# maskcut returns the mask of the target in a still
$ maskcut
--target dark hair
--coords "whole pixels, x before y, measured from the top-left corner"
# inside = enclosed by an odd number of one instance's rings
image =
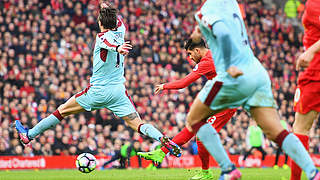
[[[206,46],[205,41],[201,38],[199,42],[194,42],[191,38],[187,40],[184,47],[186,50],[192,50],[197,47],[200,48],[206,48]]]
[[[99,20],[101,24],[104,28],[109,29],[113,29],[117,27],[117,13],[118,13],[117,9],[110,7],[106,7],[104,8],[100,8],[100,12],[98,18],[98,22]]]

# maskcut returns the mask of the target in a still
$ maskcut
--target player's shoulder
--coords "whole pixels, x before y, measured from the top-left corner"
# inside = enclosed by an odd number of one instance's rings
[[[212,58],[208,57],[203,57],[205,58],[202,58],[200,62],[195,66],[194,71],[198,71],[196,70],[200,71],[205,70],[209,68],[213,68],[214,67],[214,63]]]
[[[112,32],[109,31],[106,31],[98,33],[96,37],[96,42],[99,38],[99,40],[104,42],[105,40],[109,41],[113,39],[113,37]]]
[[[203,25],[211,27],[209,26],[213,25],[216,22],[224,19],[224,13],[229,10],[227,9],[226,8],[226,3],[228,3],[228,1],[234,1],[232,0],[206,0],[202,5],[199,10],[195,13],[195,17],[197,21],[202,23]]]
[[[208,11],[211,10],[211,12],[214,11],[224,11],[229,9],[230,8],[235,8],[233,7],[238,5],[238,4],[236,0],[207,0],[201,5],[200,10],[204,11]]]
[[[197,64],[198,68],[199,71],[206,70],[206,69],[210,69],[214,68],[214,63],[212,59],[206,58],[204,59],[203,59]]]
[[[308,2],[307,0],[305,12],[307,12],[306,15],[309,16],[314,16],[318,18],[319,21],[320,19],[320,15],[319,17],[320,9],[320,0],[316,0],[312,1],[309,0]]]
[[[125,29],[125,26],[122,16],[119,15],[117,18],[117,28],[119,28],[124,27]]]

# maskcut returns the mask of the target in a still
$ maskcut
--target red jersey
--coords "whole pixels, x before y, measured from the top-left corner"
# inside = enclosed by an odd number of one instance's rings
[[[320,0],[308,0],[306,4],[306,8],[302,18],[302,22],[305,29],[303,40],[304,47],[307,49],[320,39]]]
[[[299,74],[298,83],[294,99],[294,111],[304,114],[308,113],[312,110],[320,112],[320,93],[319,95],[320,89],[320,51],[314,57],[309,65],[307,69]],[[304,26],[305,31],[303,39],[303,43],[306,50],[310,47],[320,39],[320,0],[308,0],[306,4],[306,8],[302,18],[302,22]]]
[[[213,79],[216,75],[215,67],[214,64],[211,52],[209,49],[208,52],[206,54],[194,68],[192,72],[185,77],[179,80],[173,82],[167,83],[164,85],[164,89],[179,89],[187,87],[189,85],[194,82],[198,79],[203,75],[209,80]]]
[[[320,0],[308,0],[306,4],[306,7],[302,18],[302,22],[304,26],[305,30],[304,36],[303,39],[303,44],[305,48],[306,49],[307,49],[320,39]],[[299,77],[298,84],[302,84],[307,83],[310,81],[319,81],[320,79],[320,52],[318,52],[314,57],[307,69],[299,75]]]

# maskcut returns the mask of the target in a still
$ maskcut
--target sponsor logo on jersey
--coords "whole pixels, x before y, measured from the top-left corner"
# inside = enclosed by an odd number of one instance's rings
[[[198,69],[198,63],[193,69],[193,71],[197,71]]]

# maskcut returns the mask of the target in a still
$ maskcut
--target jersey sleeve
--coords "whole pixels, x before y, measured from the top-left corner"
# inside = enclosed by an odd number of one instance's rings
[[[195,17],[200,26],[204,27],[205,28],[210,31],[212,30],[212,26],[217,22],[221,20],[222,19],[218,16],[211,14],[202,14],[201,11],[198,11],[195,15]]]
[[[116,49],[118,45],[115,43],[113,43],[114,39],[106,33],[102,34],[99,33],[97,36],[96,41],[97,45],[101,48],[113,51],[116,51]]]
[[[214,4],[218,2],[210,1],[206,1],[197,12],[195,15],[195,18],[197,22],[198,22],[200,26],[204,27],[208,30],[211,31],[212,29],[213,24],[214,24],[219,21],[223,19],[218,15],[220,13],[213,13],[218,10],[211,8],[218,5]]]
[[[173,82],[167,83],[164,85],[164,89],[181,89],[186,87],[192,83],[194,82],[201,77],[201,75],[193,71],[194,72],[192,72],[185,77],[179,80]]]

